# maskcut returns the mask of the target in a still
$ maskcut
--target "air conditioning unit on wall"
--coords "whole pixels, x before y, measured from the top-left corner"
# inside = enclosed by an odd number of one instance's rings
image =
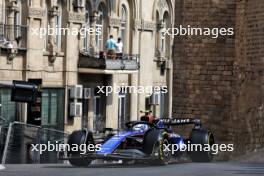
[[[81,85],[77,85],[73,87],[70,89],[70,98],[73,99],[82,99],[83,93],[83,86]]]
[[[153,93],[149,98],[149,105],[159,105],[160,103],[160,94],[158,93]]]
[[[70,103],[70,116],[73,117],[81,117],[82,115],[82,103],[77,102],[74,102]]]

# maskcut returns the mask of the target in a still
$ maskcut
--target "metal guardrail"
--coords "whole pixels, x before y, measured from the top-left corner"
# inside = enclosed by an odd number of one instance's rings
[[[37,144],[62,144],[66,142],[68,137],[68,134],[61,131],[28,124],[19,122],[10,123],[8,127],[6,126],[0,135],[0,139],[2,138],[5,142],[2,154],[2,164],[17,164],[38,163],[36,164],[45,163],[60,163],[63,161],[59,161],[57,157],[58,151],[54,150],[55,151],[45,151],[43,154],[38,151],[32,151],[32,144],[36,145]]]
[[[106,51],[102,51],[100,52],[83,52],[82,55],[87,57],[101,59],[111,59],[111,58],[107,53]],[[139,61],[140,55],[138,54],[129,54],[123,53],[125,54],[121,54],[123,55],[118,57],[117,54],[115,58],[115,59],[126,60],[135,60]]]
[[[94,55],[89,55],[81,56],[79,60],[79,67],[82,68],[94,68],[110,70],[138,70],[139,68],[139,55],[137,54],[132,55],[128,54],[125,54],[119,57],[114,58],[114,59],[105,55],[98,56],[97,53],[92,54]]]

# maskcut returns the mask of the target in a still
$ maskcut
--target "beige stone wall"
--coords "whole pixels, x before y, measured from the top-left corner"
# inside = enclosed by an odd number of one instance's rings
[[[103,2],[107,8],[107,21],[114,20],[120,20],[121,16],[121,6],[124,5],[128,8],[128,13],[129,17],[127,23],[129,23],[127,31],[128,45],[126,53],[131,54],[140,54],[140,69],[138,73],[128,74],[119,74],[105,75],[101,74],[95,77],[91,74],[82,74],[78,73],[78,62],[81,49],[83,48],[81,39],[76,36],[62,36],[61,50],[57,50],[56,46],[52,46],[48,41],[55,41],[54,36],[40,38],[32,33],[31,28],[43,28],[47,27],[48,22],[46,10],[47,6],[46,1],[38,0],[34,0],[29,8],[27,1],[23,1],[23,15],[22,24],[28,26],[27,41],[27,48],[26,52],[19,52],[10,65],[6,63],[6,54],[1,52],[0,61],[0,82],[10,82],[14,80],[42,79],[44,87],[65,87],[66,93],[69,87],[78,84],[82,84],[85,86],[91,86],[104,85],[105,81],[104,77],[107,77],[107,85],[128,85],[135,86],[168,85],[172,76],[170,71],[166,70],[166,75],[160,75],[160,68],[155,61],[155,48],[156,28],[157,22],[155,17],[156,11],[163,13],[167,10],[171,15],[171,21],[173,21],[174,15],[173,9],[174,5],[174,0],[151,0],[147,1],[143,0],[132,0],[108,1],[104,0],[88,1],[91,7],[91,19],[94,20],[94,12],[98,10],[98,5]],[[79,28],[85,23],[82,18],[84,14],[84,9],[78,9],[74,11],[72,4],[65,1],[62,10],[62,27]],[[118,95],[113,95],[107,98],[106,117],[106,126],[117,128],[118,101]],[[132,94],[129,98],[130,103],[129,110],[131,120],[137,120],[141,110],[145,110],[145,103],[147,95]],[[66,131],[70,131],[80,128],[80,117],[70,121],[67,116],[67,100],[65,103],[65,123]],[[105,39],[109,34],[113,34],[115,38],[120,36],[120,23],[107,23],[105,27],[107,32],[104,37]],[[89,119],[93,118],[92,105],[92,99],[89,108]],[[57,4],[48,4],[49,13],[57,13],[49,7]],[[50,25],[54,25],[54,18],[51,14]],[[91,44],[94,45],[94,37],[91,37]],[[73,14],[72,18],[73,19],[69,19],[71,14]],[[159,5],[165,3],[164,7]],[[169,55],[166,60],[171,59]]]

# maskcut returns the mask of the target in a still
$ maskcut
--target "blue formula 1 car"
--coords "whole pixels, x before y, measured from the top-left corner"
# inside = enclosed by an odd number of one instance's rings
[[[111,129],[105,129],[102,137],[98,137],[90,131],[83,129],[84,130],[75,131],[69,136],[68,143],[71,146],[78,144],[79,145],[85,144],[86,145],[95,144],[100,144],[100,150],[94,151],[88,151],[84,154],[79,151],[69,151],[64,157],[60,157],[60,159],[69,160],[72,166],[83,167],[88,166],[94,159],[113,160],[121,160],[125,163],[131,161],[145,162],[154,165],[164,165],[168,164],[172,157],[180,157],[183,152],[178,150],[172,153],[171,146],[176,145],[180,147],[187,144],[198,144],[212,146],[214,143],[214,136],[209,130],[201,129],[201,124],[199,119],[191,119],[187,118],[183,119],[155,119],[150,115],[146,115],[141,117],[140,121],[133,121],[126,123],[126,130],[120,131],[115,131]],[[191,151],[185,152],[189,155],[192,161],[197,162],[210,162],[213,156],[210,151]],[[189,139],[185,139],[173,131],[178,128],[176,126],[188,125],[193,123],[194,127],[190,135]]]

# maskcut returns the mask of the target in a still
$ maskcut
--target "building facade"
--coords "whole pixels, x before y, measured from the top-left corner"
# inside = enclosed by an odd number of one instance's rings
[[[33,82],[42,86],[42,98],[39,106],[28,104],[15,103],[10,101],[11,90],[1,87],[0,92],[1,115],[9,121],[19,121],[32,124],[45,126],[67,131],[78,129],[83,125],[94,131],[101,131],[104,127],[121,128],[127,120],[137,120],[141,110],[151,109],[156,116],[167,117],[171,116],[172,98],[172,61],[171,56],[173,43],[171,38],[160,38],[161,28],[174,26],[174,0],[168,0],[38,0],[0,0],[0,7],[0,84],[10,84],[14,80]],[[161,94],[155,97],[159,100],[153,104],[149,101],[151,94],[147,93],[129,93],[121,91],[107,95],[101,92],[99,86],[133,86],[137,87],[142,86],[167,86],[168,94]],[[71,105],[82,101],[71,98],[71,88],[77,85],[81,85],[85,88],[90,88],[92,94],[88,101],[82,102],[83,110],[83,117],[71,114]],[[123,57],[113,60],[104,55],[106,41],[111,34],[116,39],[121,36],[124,44]],[[88,31],[101,30],[100,36]],[[63,30],[68,30],[72,33],[62,34]],[[80,29],[87,29],[83,34]]]

